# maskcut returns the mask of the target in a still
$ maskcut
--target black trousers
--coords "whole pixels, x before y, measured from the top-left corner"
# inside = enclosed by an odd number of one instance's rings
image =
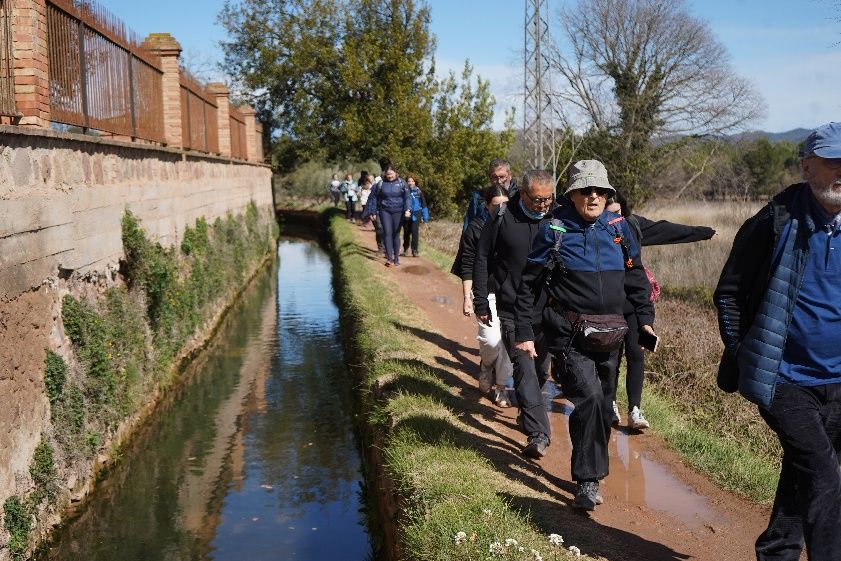
[[[629,328],[623,342],[623,348],[620,352],[620,361],[623,352],[626,360],[626,389],[628,397],[628,406],[629,412],[634,406],[641,407],[641,400],[644,381],[644,353],[639,344],[639,323],[635,313],[631,313],[624,316],[628,324]],[[619,369],[617,363],[616,376],[616,383],[618,386]]]
[[[560,372],[559,376],[564,396],[575,406],[569,418],[569,428],[572,445],[571,466],[572,477],[576,482],[601,480],[609,474],[609,455],[608,450],[613,414],[612,405],[616,395],[616,373],[619,361],[619,350],[611,352],[590,352],[581,350],[571,341],[573,334],[569,322],[553,309],[547,307],[544,311],[544,332],[548,351],[559,359]]]
[[[767,409],[760,407],[760,414],[779,437],[784,452],[780,477],[769,526],[756,542],[756,553],[758,561],[799,561],[804,541],[810,561],[836,561],[841,558],[841,477],[839,473],[838,454],[841,449],[841,383],[810,387],[803,387],[791,384],[778,384],[771,405]]]
[[[403,221],[403,253],[408,253],[411,242],[411,250],[413,255],[418,255],[419,243],[420,217],[416,217],[415,221],[410,218]]]
[[[515,342],[515,331],[513,318],[500,315],[500,322],[503,342],[512,361],[515,394],[521,414],[522,431],[527,435],[541,433],[550,436],[551,431],[547,409],[541,388],[546,379],[547,365],[549,358],[540,324],[533,326],[535,333],[535,347],[538,353],[538,358],[534,359],[514,348]]]

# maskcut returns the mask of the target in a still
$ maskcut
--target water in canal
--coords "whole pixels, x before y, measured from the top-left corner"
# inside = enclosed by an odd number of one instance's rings
[[[362,561],[372,556],[361,507],[359,454],[352,431],[351,399],[339,334],[338,311],[332,299],[331,262],[315,242],[284,240],[279,244],[279,264],[262,273],[225,320],[212,345],[188,368],[188,381],[155,412],[155,418],[142,429],[120,461],[74,520],[61,530],[43,559],[99,561],[162,560],[277,560],[281,559]]]

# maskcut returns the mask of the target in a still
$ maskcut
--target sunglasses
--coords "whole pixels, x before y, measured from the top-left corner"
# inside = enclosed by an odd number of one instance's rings
[[[597,187],[590,187],[588,188],[576,189],[575,191],[586,196],[594,192],[598,197],[606,197],[613,192],[609,189]]]
[[[528,198],[536,205],[545,205],[551,203],[554,199],[554,194],[547,197],[535,197],[531,196],[527,191],[523,191]]]

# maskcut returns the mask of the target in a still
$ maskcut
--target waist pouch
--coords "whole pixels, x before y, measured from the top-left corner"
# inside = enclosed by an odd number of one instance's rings
[[[623,315],[619,314],[606,314],[602,315],[592,314],[581,314],[576,312],[566,311],[564,315],[571,325],[573,330],[573,336],[572,341],[582,350],[593,352],[612,352],[619,349],[628,330],[628,325]]]

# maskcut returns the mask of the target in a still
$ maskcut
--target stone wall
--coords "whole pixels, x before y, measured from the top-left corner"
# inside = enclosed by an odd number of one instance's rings
[[[0,126],[0,404],[0,500],[22,491],[20,482],[28,480],[28,467],[42,432],[50,430],[50,406],[43,387],[45,348],[60,349],[66,342],[60,327],[61,297],[73,283],[106,284],[114,282],[122,253],[121,218],[128,208],[141,220],[148,236],[164,245],[178,244],[186,226],[203,216],[211,223],[216,217],[242,213],[252,199],[262,211],[272,206],[270,167],[177,150],[41,130]]]

